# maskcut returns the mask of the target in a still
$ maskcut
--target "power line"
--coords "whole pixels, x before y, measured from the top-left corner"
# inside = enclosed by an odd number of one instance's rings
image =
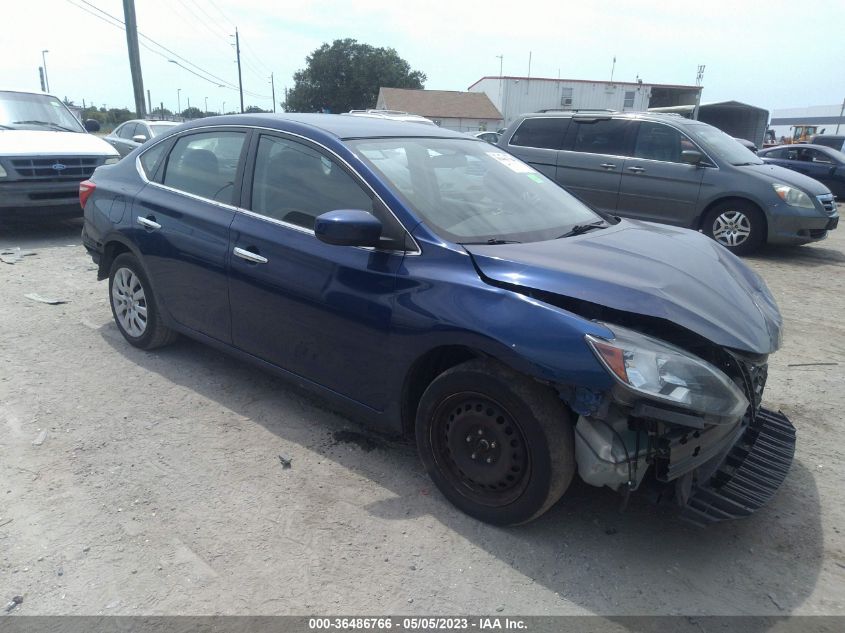
[[[176,62],[172,62],[207,82],[216,84],[221,87],[237,90],[239,89],[231,82],[211,73],[139,31],[138,35],[149,42],[167,52],[171,55],[191,66],[208,77],[206,77]],[[123,21],[96,6],[87,0],[79,0],[102,14],[105,18],[76,3],[72,0],[65,0],[70,4],[117,28],[126,29]],[[140,41],[141,46],[153,53],[169,61],[168,57],[160,52],[151,48]],[[271,98],[270,96],[244,91],[252,97],[266,99]]]

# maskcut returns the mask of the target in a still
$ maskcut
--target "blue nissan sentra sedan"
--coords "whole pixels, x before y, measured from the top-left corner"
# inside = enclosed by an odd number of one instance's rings
[[[766,283],[723,247],[698,232],[618,218],[592,209],[528,165],[489,143],[431,126],[342,115],[288,114],[214,117],[181,126],[132,152],[117,165],[101,167],[79,188],[85,219],[82,240],[109,284],[109,298],[116,325],[129,344],[146,350],[165,345],[180,333],[233,353],[325,396],[331,406],[384,432],[414,435],[423,464],[444,496],[474,518],[500,525],[525,523],[541,515],[565,493],[576,472],[586,483],[628,494],[649,485],[676,502],[685,518],[700,524],[748,515],[771,498],[785,478],[794,454],[795,432],[787,417],[761,407],[768,358],[780,345],[782,320]]]

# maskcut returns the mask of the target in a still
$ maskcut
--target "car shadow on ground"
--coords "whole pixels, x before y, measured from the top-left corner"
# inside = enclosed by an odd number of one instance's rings
[[[747,519],[698,528],[679,521],[673,508],[654,505],[635,494],[624,513],[620,513],[620,497],[607,489],[595,489],[576,479],[564,498],[543,517],[523,527],[497,528],[475,521],[455,509],[439,494],[424,473],[411,441],[381,437],[328,410],[322,401],[283,380],[201,344],[185,339],[153,353],[138,351],[123,341],[112,322],[99,329],[102,336],[115,351],[134,363],[258,423],[282,439],[327,458],[389,490],[392,496],[362,508],[381,520],[403,520],[427,514],[539,585],[592,613],[651,614],[755,614],[784,615],[794,612],[814,590],[824,557],[819,498],[813,473],[797,459],[781,491],[771,504]],[[292,427],[272,413],[294,409],[309,424]],[[767,630],[768,625],[748,623],[748,631]]]
[[[768,245],[763,247],[752,255],[748,256],[746,259],[770,263],[783,263],[796,264],[811,267],[826,265],[845,266],[845,252],[823,246],[823,243],[799,246],[782,246]]]
[[[38,217],[14,217],[0,217],[0,248],[5,249],[19,247],[23,249],[29,249],[52,246],[61,246],[73,243],[81,243],[81,233],[83,222],[81,217],[64,218]]]

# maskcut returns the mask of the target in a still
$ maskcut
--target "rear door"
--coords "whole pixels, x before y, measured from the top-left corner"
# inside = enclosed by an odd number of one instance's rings
[[[563,150],[557,153],[556,181],[587,203],[600,210],[610,213],[616,212],[623,165],[631,150],[633,140],[634,120],[603,117],[580,117],[575,115],[568,130]]]
[[[688,137],[673,127],[658,122],[640,121],[637,126],[633,155],[625,160],[621,180],[619,200],[617,211],[620,215],[691,228],[694,221],[703,176],[706,168],[681,162],[680,157],[683,150],[701,151]]]
[[[508,141],[507,149],[514,155],[533,166],[537,170],[554,180],[556,176],[558,152],[562,146],[568,125],[571,119],[567,117],[531,117],[523,121]]]
[[[387,360],[396,273],[404,258],[405,231],[357,176],[318,146],[280,134],[262,133],[254,142],[244,188],[243,210],[237,213],[231,228],[229,289],[234,346],[253,355],[380,411],[387,405]],[[390,244],[396,250],[382,250],[325,244],[312,233],[316,216],[336,209],[359,209],[371,212],[382,220],[387,235],[396,236]]]
[[[156,293],[173,319],[183,326],[224,342],[231,340],[227,274],[229,229],[235,214],[235,203],[239,195],[248,131],[229,128],[214,130],[192,131],[164,144],[170,145],[169,153],[156,168],[151,180],[135,198],[131,220],[134,239],[140,249]]]
[[[131,152],[137,145],[131,140],[135,133],[138,124],[134,122],[127,122],[114,132],[115,145],[120,155],[124,156]]]

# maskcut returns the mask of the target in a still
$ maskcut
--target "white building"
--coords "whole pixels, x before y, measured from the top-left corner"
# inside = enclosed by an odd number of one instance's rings
[[[840,104],[812,106],[797,108],[776,109],[772,111],[770,126],[778,139],[782,136],[788,138],[792,138],[792,128],[796,125],[814,125],[819,126],[817,135],[828,135],[845,134],[845,102]]]
[[[547,109],[608,109],[622,111],[644,111],[651,108],[694,104],[702,87],[696,86],[657,84],[648,84],[641,82],[614,82],[505,76],[487,76],[477,81],[467,89],[471,92],[485,93],[503,116],[507,127],[519,114]]]

